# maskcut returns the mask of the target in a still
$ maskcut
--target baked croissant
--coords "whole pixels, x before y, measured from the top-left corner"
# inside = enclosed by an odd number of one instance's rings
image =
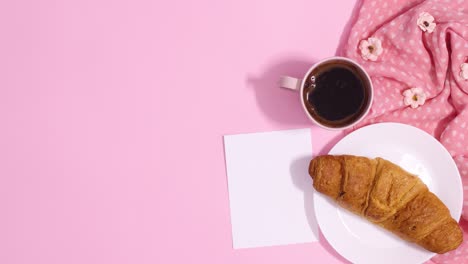
[[[438,197],[428,190],[427,186],[416,176],[407,172],[400,167],[382,158],[371,159],[364,157],[345,155],[337,156],[325,155],[314,158],[310,163],[309,173],[313,179],[313,185],[316,190],[332,198],[341,206],[381,226],[402,238],[408,241],[416,243],[428,250],[441,254],[456,249],[463,241],[462,232],[456,220],[452,218],[448,209]]]

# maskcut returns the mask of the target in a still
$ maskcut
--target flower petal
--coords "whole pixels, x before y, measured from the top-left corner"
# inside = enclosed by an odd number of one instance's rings
[[[366,60],[368,59],[368,57],[370,54],[369,48],[368,48],[370,44],[369,43],[367,40],[361,40],[359,46],[360,51],[361,55],[362,58]]]
[[[434,17],[430,14],[427,12],[422,12],[421,14],[420,12],[419,19],[426,21],[430,23],[434,21]]]
[[[383,53],[383,48],[381,47],[379,48],[377,48],[375,52],[376,55],[379,56]]]
[[[424,105],[426,99],[425,96],[418,96],[417,99],[417,103],[420,105]]]
[[[414,93],[410,90],[412,89],[408,89],[404,91],[403,94],[405,97],[412,97]]]
[[[426,21],[430,23],[434,22],[435,18],[431,15],[428,13],[426,13],[426,15],[424,17]]]
[[[407,107],[408,106],[412,104],[412,99],[409,97],[405,97],[404,99],[404,103]]]
[[[427,97],[425,93],[422,93],[418,94],[418,100],[419,98],[424,101],[425,101]]]
[[[468,80],[468,70],[463,70],[465,71],[461,71],[460,74],[461,78],[465,79],[463,80]]]
[[[422,24],[420,24],[418,25],[420,29],[424,32],[428,31],[427,30],[427,28]]]
[[[417,18],[417,23],[418,25],[422,25],[425,20],[425,18],[424,20],[426,12],[422,12],[421,14],[420,12],[418,19]]]
[[[370,55],[371,55],[370,52],[365,52],[364,50],[361,54],[362,58],[367,60]]]
[[[427,26],[427,31],[428,33],[432,33],[435,29],[436,25],[436,23],[430,23],[428,27]]]
[[[468,70],[468,63],[462,63],[461,66],[461,70],[465,71]]]
[[[415,88],[411,88],[411,91],[416,94],[420,94],[424,92],[423,91],[422,89],[418,87],[413,87]]]
[[[370,44],[375,46],[379,44],[380,43],[381,43],[379,39],[375,37],[370,37],[369,36],[368,41]]]
[[[359,48],[362,50],[365,49],[367,50],[369,45],[371,44],[366,40],[361,40],[359,44]]]
[[[468,79],[468,63],[462,63],[460,67],[460,77],[466,80]]]
[[[370,53],[368,57],[368,59],[372,61],[376,61],[378,58],[379,57],[375,54]]]

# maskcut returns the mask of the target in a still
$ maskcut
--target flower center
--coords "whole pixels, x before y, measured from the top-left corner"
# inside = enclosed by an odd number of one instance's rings
[[[418,99],[417,95],[413,95],[412,100],[414,101],[418,101]]]
[[[368,49],[371,54],[375,49],[375,47],[371,45],[367,47],[369,48]]]
[[[425,27],[428,27],[429,25],[430,24],[426,21],[423,22],[423,23]]]

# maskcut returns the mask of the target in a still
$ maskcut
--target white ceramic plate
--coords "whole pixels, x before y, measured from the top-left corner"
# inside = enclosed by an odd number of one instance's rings
[[[455,163],[446,149],[436,140],[424,131],[411,126],[394,123],[382,123],[362,128],[346,136],[334,146],[330,153],[334,155],[347,154],[371,157],[382,157],[399,165],[408,171],[419,176],[432,192],[436,194],[449,209],[453,218],[459,221],[461,213],[463,200],[463,189],[459,173]],[[435,253],[430,252],[416,245],[402,240],[391,233],[337,206],[332,200],[317,192],[314,192],[314,202],[317,221],[324,236],[337,252],[353,263],[422,263],[430,259]]]

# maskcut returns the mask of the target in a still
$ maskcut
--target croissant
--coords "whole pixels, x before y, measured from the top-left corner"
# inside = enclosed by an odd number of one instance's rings
[[[452,218],[448,209],[438,197],[428,190],[427,186],[416,176],[409,173],[391,162],[381,158],[371,159],[364,157],[345,155],[336,156],[326,155],[314,158],[310,163],[309,172],[313,180],[313,186],[319,192],[332,198],[341,206],[361,216],[406,240],[417,244],[430,251],[441,254],[456,249],[463,241],[462,232],[456,220]]]

